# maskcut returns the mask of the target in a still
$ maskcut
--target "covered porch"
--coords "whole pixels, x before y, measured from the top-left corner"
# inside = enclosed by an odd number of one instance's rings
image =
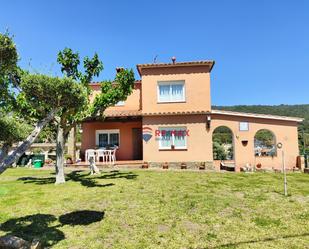
[[[108,147],[117,147],[116,154],[116,160],[115,164],[123,165],[126,164],[130,164],[130,161],[142,161],[143,157],[142,146],[142,122],[141,113],[138,111],[127,111],[117,112],[113,111],[103,119],[97,119],[87,120],[82,123],[81,150],[81,154],[80,154],[82,162],[77,163],[76,165],[88,165],[85,155],[86,150],[91,149],[98,149]],[[101,161],[97,161],[96,164],[100,166],[107,165]]]

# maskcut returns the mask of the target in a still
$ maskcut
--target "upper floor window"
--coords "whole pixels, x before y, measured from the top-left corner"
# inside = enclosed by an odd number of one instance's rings
[[[117,106],[124,106],[125,105],[125,101],[119,101],[114,105]]]
[[[185,100],[185,82],[183,81],[161,81],[159,82],[158,83],[158,101],[159,103],[172,102],[184,102]]]

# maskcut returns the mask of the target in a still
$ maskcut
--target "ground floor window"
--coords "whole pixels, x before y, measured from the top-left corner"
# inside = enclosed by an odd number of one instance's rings
[[[115,129],[116,130],[97,130],[96,133],[96,146],[100,147],[111,147],[118,146],[119,148],[120,142],[120,134],[119,130]]]
[[[158,136],[159,142],[159,149],[186,149],[187,147],[187,131],[186,127],[160,127],[159,130],[159,138]]]

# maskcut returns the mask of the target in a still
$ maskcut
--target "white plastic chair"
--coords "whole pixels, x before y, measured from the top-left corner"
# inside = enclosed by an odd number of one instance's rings
[[[110,150],[110,162],[112,162],[112,164],[115,164],[116,159],[116,155],[117,147],[112,150]]]
[[[95,156],[96,152],[94,149],[87,149],[85,153],[85,159],[88,164],[89,162],[89,160],[91,156],[94,160],[95,162],[96,158],[96,154]]]
[[[97,149],[96,152],[97,162],[101,161],[100,160],[101,157],[104,163],[106,159],[105,154],[105,149]]]

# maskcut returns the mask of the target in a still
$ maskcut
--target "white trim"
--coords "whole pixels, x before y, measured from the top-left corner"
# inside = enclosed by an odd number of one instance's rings
[[[99,146],[99,134],[108,134],[108,144],[110,143],[110,139],[109,135],[114,133],[118,133],[119,139],[119,143],[118,147],[120,147],[120,130],[118,129],[109,129],[104,130],[96,130],[95,132],[95,136],[96,146]]]
[[[219,110],[212,110],[211,113],[214,114],[218,114],[234,116],[247,117],[259,118],[268,119],[281,120],[299,122],[301,122],[305,119],[301,118],[295,117],[279,116],[275,115],[259,114],[249,113],[236,112]]]
[[[178,129],[178,130],[180,129],[186,131],[187,129],[187,127],[183,126],[165,126],[163,127],[158,127],[158,130],[165,130],[163,129],[169,130]],[[159,149],[171,149],[171,146],[162,146],[161,142],[162,140],[162,136],[160,133],[160,138],[158,142],[159,142]],[[187,137],[186,135],[184,136],[185,146],[175,147],[175,149],[187,149]],[[172,134],[172,141],[171,145],[174,145],[175,143],[175,136],[176,135]]]
[[[158,81],[157,84],[157,103],[171,103],[186,102],[186,93],[185,80],[177,80],[173,81]],[[170,85],[170,91],[172,85],[181,85],[179,84],[183,85],[183,95],[181,100],[171,100],[164,101],[160,100],[160,86],[163,85]],[[170,96],[171,98],[171,95]]]
[[[240,121],[239,124],[239,131],[249,131],[249,122],[247,121]]]

